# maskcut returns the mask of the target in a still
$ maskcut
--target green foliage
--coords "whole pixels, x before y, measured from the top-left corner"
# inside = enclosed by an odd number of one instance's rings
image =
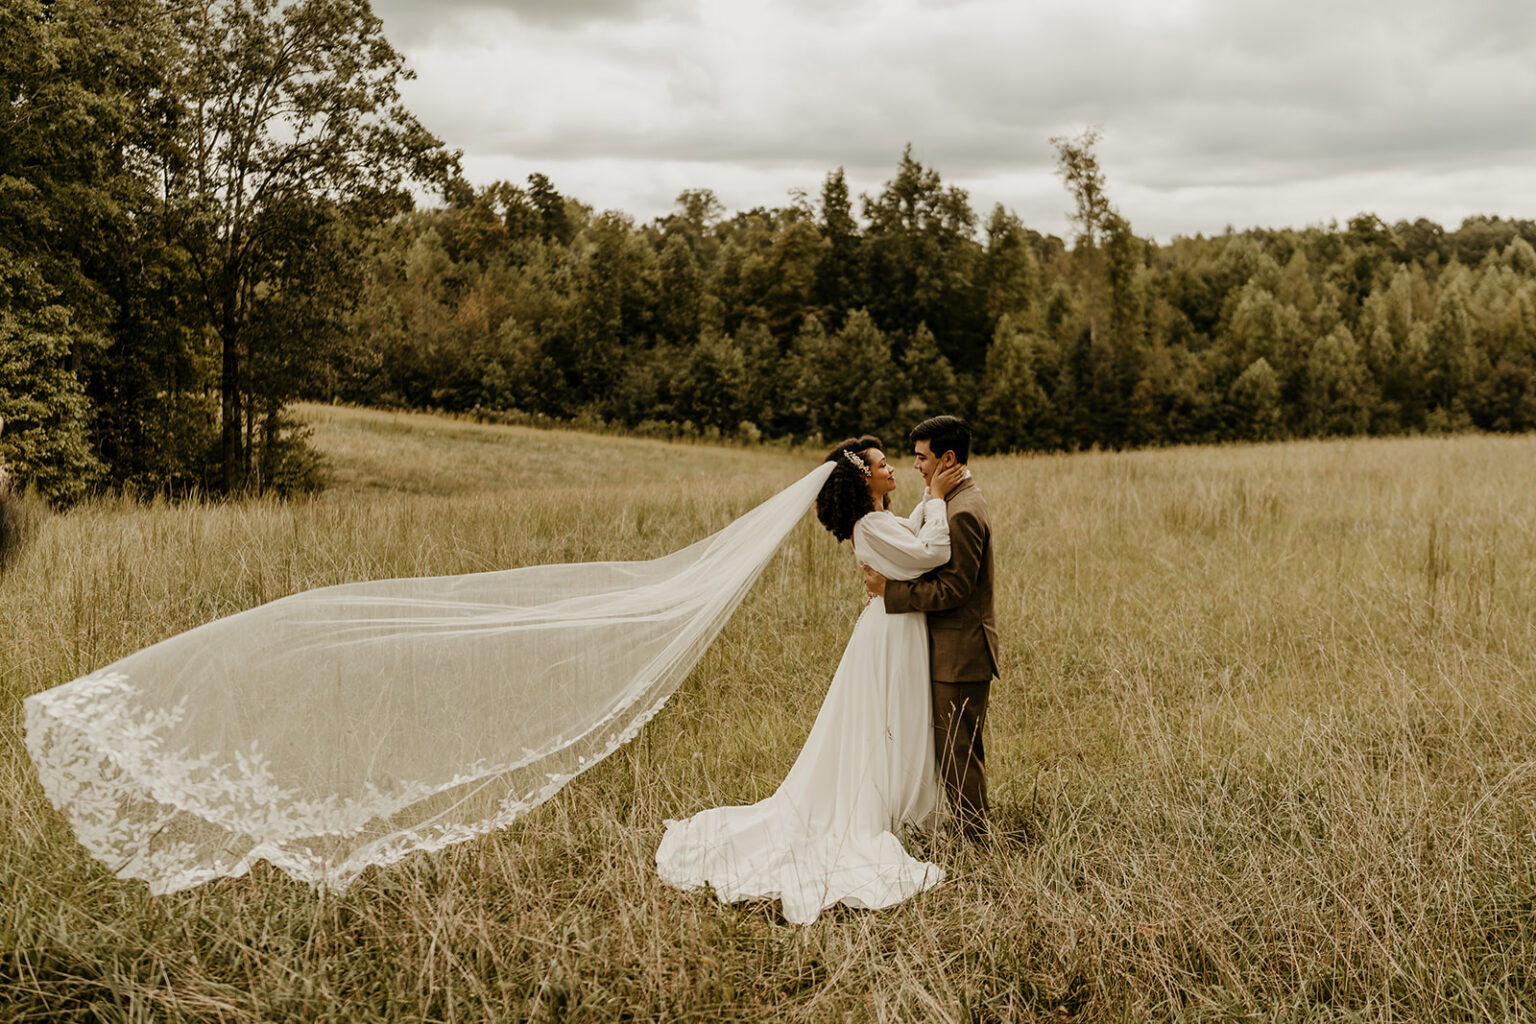
[[[1035,375],[1036,343],[1026,330],[1005,315],[999,322],[988,353],[976,418],[975,428],[996,450],[1012,451],[1049,446],[1045,428],[1050,404]]]
[[[1006,211],[994,210],[984,245],[969,241],[974,313],[995,343],[1003,317],[1030,335],[1032,377],[1046,401],[1029,446],[1133,445],[1271,435],[1281,428],[1247,423],[1232,404],[1233,384],[1260,358],[1274,376],[1283,433],[1392,432],[1453,423],[1430,393],[1436,322],[1443,294],[1462,273],[1470,352],[1460,374],[1461,421],[1492,429],[1526,429],[1536,316],[1536,280],[1524,273],[1529,245],[1518,235],[1478,272],[1400,262],[1410,246],[1381,238],[1375,220],[1357,218],[1351,234],[1318,230],[1181,239],[1163,248],[1139,238],[1113,209],[1102,218],[1099,246],[1068,253],[1059,241],[1030,232]],[[714,363],[724,339],[737,338],[746,380],[735,396],[742,418],[768,435],[825,436],[833,380],[847,369],[833,352],[847,312],[825,298],[829,272],[866,267],[869,252],[835,173],[825,185],[821,211],[757,209],[722,221],[709,198],[679,197],[679,210],[647,228],[610,215],[584,223],[569,249],[511,241],[467,261],[436,264],[442,315],[404,330],[413,338],[441,337],[431,388],[393,389],[411,404],[469,407],[444,388],[456,357],[452,336],[466,330],[452,309],[489,290],[506,296],[492,315],[516,315],[521,360],[497,356],[496,382],[526,380],[534,365],[544,374],[536,385],[483,388],[479,401],[559,416],[592,407],[622,424],[719,422],[727,410],[701,411],[689,391],[694,374]],[[920,415],[943,409],[978,417],[987,392],[993,410],[1005,396],[982,363],[962,370],[968,340],[951,326],[903,322],[890,301],[865,312],[898,357],[888,407],[868,421],[902,429]],[[465,208],[414,214],[404,236],[388,234],[373,259],[379,270],[398,265],[414,229],[452,237]],[[1363,299],[1353,304],[1340,285],[1342,261],[1364,245],[1392,254]],[[941,201],[946,190],[908,156],[888,192]],[[923,243],[922,218],[890,221],[881,240],[886,256]],[[391,294],[368,299],[382,314],[410,299],[398,283]],[[1339,360],[1341,329],[1347,332],[1356,355]],[[982,433],[979,447],[1021,444]],[[927,376],[916,367],[937,364],[942,355],[945,372]]]
[[[822,190],[819,229],[827,248],[816,266],[815,295],[816,304],[838,323],[848,309],[865,307],[867,300],[866,273],[863,261],[863,249],[859,226],[853,214],[851,201],[843,169],[839,168],[826,177]]]
[[[445,185],[455,160],[399,103],[398,82],[408,74],[365,0],[208,0],[176,6],[143,0],[21,0],[0,10],[0,107],[17,115],[0,118],[0,314],[6,316],[7,365],[26,410],[0,409],[16,421],[17,469],[57,500],[74,498],[97,477],[138,492],[283,486],[314,477],[298,454],[304,434],[282,411],[298,394],[329,388],[350,377],[368,377],[377,391],[386,359],[349,339],[350,313],[362,293],[367,228],[410,208],[412,184]],[[33,443],[25,423],[52,423],[47,443]]]
[[[125,137],[152,136],[139,105],[150,103],[144,90],[153,80],[155,58],[144,53],[155,9],[148,3],[20,0],[0,7],[0,127],[0,416],[10,424],[0,444],[18,480],[56,504],[76,501],[101,475],[100,445],[92,436],[91,402],[86,389],[97,363],[107,358],[115,310],[110,282],[121,278],[138,257],[131,244],[136,231],[132,217],[149,193],[133,151],[123,145]]]
[[[911,425],[931,416],[943,414],[961,407],[960,386],[950,362],[938,346],[936,338],[925,324],[921,324],[901,355],[901,398],[897,411],[900,424]]]
[[[79,380],[65,367],[71,341],[66,310],[51,307],[32,323],[23,323],[12,313],[0,309],[0,418],[5,426],[0,435],[0,465],[6,466],[17,490],[31,486],[48,501],[65,504],[78,500],[102,469],[87,440],[87,403]]]
[[[732,431],[745,419],[749,419],[747,405],[747,361],[741,348],[732,337],[708,333],[693,346],[676,383],[677,409],[682,418],[699,426],[712,427],[726,433]]]
[[[659,257],[659,285],[657,301],[657,325],[659,337],[674,344],[686,344],[699,336],[702,296],[699,268],[692,249],[684,235],[680,233],[669,236]]]
[[[815,317],[808,317],[795,339],[788,358],[786,397],[787,408],[798,425],[797,432],[828,440],[867,432],[878,433],[891,430],[891,401],[897,382],[897,372],[891,358],[889,343],[865,310],[851,313],[840,329],[829,336]]]
[[[544,175],[536,173],[529,176],[528,200],[534,214],[534,229],[540,239],[559,245],[568,245],[574,234],[575,227],[568,213],[565,200]]]
[[[1297,309],[1280,302],[1270,291],[1251,280],[1240,291],[1221,338],[1221,345],[1230,367],[1246,369],[1261,359],[1275,373],[1288,398],[1293,395],[1295,387],[1300,381],[1308,348],[1307,330]]]
[[[528,209],[522,190],[499,182],[445,209],[415,213],[374,238],[369,287],[349,341],[396,383],[339,391],[342,398],[454,409],[511,409],[552,416],[599,415],[617,425],[666,433],[708,428],[815,439],[850,430],[901,432],[922,415],[955,410],[983,424],[977,448],[1127,446],[1260,437],[1478,427],[1520,431],[1536,424],[1536,223],[1471,220],[1463,229],[1500,242],[1474,271],[1438,255],[1458,251],[1462,236],[1422,221],[1389,226],[1366,213],[1339,227],[1175,239],[1164,247],[1139,237],[1110,204],[1089,140],[1067,140],[1094,231],[1075,247],[1029,230],[1005,209],[994,208],[979,239],[967,198],[906,151],[881,192],[864,196],[860,221],[840,170],[827,175],[818,201],[724,215],[706,189],[681,193],[675,211],[645,226],[612,212],[593,218],[569,198],[570,241],[486,233],[487,209]],[[397,269],[427,231],[443,239],[427,303]],[[888,364],[867,382],[870,401],[858,406],[844,398],[856,353],[869,365]],[[516,338],[483,359],[467,344],[468,321],[488,337]],[[404,362],[390,355],[421,349],[433,355]],[[466,234],[485,243],[458,247],[447,240]],[[473,387],[454,384],[468,360]],[[422,316],[406,323],[399,310],[421,308]],[[705,400],[697,382],[720,382]]]
[[[1265,358],[1261,356],[1248,366],[1233,382],[1228,391],[1231,436],[1248,440],[1268,440],[1280,436],[1282,428],[1281,388],[1278,376]]]
[[[948,354],[959,372],[975,372],[983,361],[986,341],[980,321],[974,269],[980,253],[974,240],[975,218],[964,190],[943,186],[939,173],[914,160],[908,145],[894,175],[877,197],[864,197],[863,212],[867,225],[864,240],[870,292],[869,313],[886,330],[909,328],[925,322],[936,336],[946,338]]]
[[[454,159],[399,102],[399,82],[409,74],[365,0],[210,0],[181,11],[170,83],[177,91],[176,159],[163,159],[168,222],[196,268],[200,312],[218,341],[222,484],[228,490],[256,484],[263,475],[256,450],[272,451],[282,430],[281,409],[329,358],[356,290],[357,229],[409,209],[411,182],[445,185],[455,168]]]
[[[988,321],[995,323],[1005,316],[1018,318],[1030,315],[1038,303],[1041,280],[1038,261],[1023,225],[1017,217],[998,203],[994,209],[986,227],[986,247],[979,266],[979,282],[984,312]]]
[[[841,170],[826,175],[819,198],[724,215],[713,192],[680,193],[674,212],[643,225],[612,211],[595,217],[572,198],[560,197],[568,232],[537,232],[530,192],[502,182],[459,196],[446,208],[415,213],[374,234],[362,301],[342,349],[361,379],[324,397],[420,407],[604,419],[613,425],[666,434],[705,429],[814,440],[859,429],[900,433],[924,415],[953,410],[983,423],[977,449],[1109,447],[1345,432],[1389,433],[1466,425],[1509,431],[1536,426],[1536,223],[1473,219],[1452,233],[1424,221],[1389,225],[1366,213],[1338,226],[1176,239],[1164,246],[1139,237],[1110,203],[1089,135],[1059,142],[1084,231],[1076,247],[1030,230],[1004,208],[993,209],[981,238],[967,197],[905,151],[883,189],[862,199],[859,218]],[[1487,245],[1475,271],[1449,258],[1463,247],[1463,231]],[[874,368],[859,403],[846,398],[855,367]],[[430,232],[443,250],[425,264],[414,246]],[[530,180],[550,211],[558,193],[547,179]]]
[[[1317,435],[1351,435],[1363,433],[1368,426],[1372,407],[1369,372],[1360,350],[1348,328],[1342,325],[1314,343],[1306,367],[1306,391],[1304,402],[1307,414],[1307,432]]]
[[[1472,368],[1472,324],[1468,310],[1465,284],[1467,272],[1457,266],[1450,271],[1453,276],[1436,303],[1436,310],[1421,357],[1421,376],[1430,409],[1448,416],[1464,415],[1463,393],[1470,379]]]
[[[1536,224],[1474,217],[1450,233],[1425,220],[1390,225],[1365,212],[1338,226],[1175,239],[1164,247],[1138,237],[1110,201],[1093,130],[1052,140],[1074,208],[1075,245],[1037,233],[997,206],[980,237],[968,197],[904,150],[888,183],[856,204],[841,169],[826,175],[819,198],[727,215],[709,189],[685,190],[670,214],[643,225],[614,210],[597,215],[542,174],[474,189],[453,178],[454,160],[398,102],[404,66],[362,0],[218,0],[166,10],[145,0],[14,5],[0,16],[0,76],[11,102],[48,115],[0,123],[0,306],[35,365],[12,358],[10,376],[47,378],[56,439],[16,462],[36,478],[50,459],[57,498],[79,494],[95,473],[135,491],[310,487],[319,476],[286,409],[297,397],[595,422],[651,431],[815,438],[867,430],[898,434],[923,415],[954,410],[978,421],[978,448],[1121,446],[1297,435],[1464,428],[1522,431],[1536,424]],[[410,212],[411,183],[442,186],[446,206]]]
[[[1053,137],[1050,142],[1057,152],[1057,170],[1074,202],[1072,221],[1078,228],[1080,238],[1089,249],[1095,246],[1112,209],[1107,196],[1105,177],[1092,150],[1103,134],[1097,126],[1090,126],[1075,138],[1063,136]]]
[[[1074,244],[1035,232],[1000,205],[979,225],[968,196],[905,150],[881,189],[855,198],[841,168],[824,177],[819,196],[728,214],[709,189],[686,189],[668,215],[643,225],[615,210],[598,214],[543,175],[476,188],[456,177],[456,160],[399,102],[406,69],[365,0],[206,0],[170,7],[151,0],[18,0],[0,9],[0,136],[0,314],[5,315],[4,391],[15,469],[62,502],[101,482],[141,494],[311,487],[320,476],[287,409],[298,398],[595,423],[647,431],[809,439],[866,430],[898,435],[921,416],[955,411],[979,422],[978,448],[1129,446],[1290,435],[1466,429],[1521,431],[1536,427],[1536,222],[1473,216],[1451,231],[1423,219],[1390,224],[1364,212],[1339,225],[1148,241],[1114,208],[1097,154],[1098,129],[1052,140],[1073,209]],[[412,190],[439,188],[446,204],[413,211]]]

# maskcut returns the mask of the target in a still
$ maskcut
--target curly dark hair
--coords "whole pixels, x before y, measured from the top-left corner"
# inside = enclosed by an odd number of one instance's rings
[[[866,514],[877,509],[868,486],[868,470],[861,471],[846,457],[848,453],[859,455],[871,449],[884,449],[880,439],[871,435],[840,441],[829,453],[824,461],[835,463],[834,470],[817,495],[816,504],[817,519],[840,541],[847,540],[851,537],[855,523]],[[889,500],[887,496],[883,502],[888,507]]]

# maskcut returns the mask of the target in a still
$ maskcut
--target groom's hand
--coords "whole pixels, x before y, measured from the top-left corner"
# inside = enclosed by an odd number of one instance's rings
[[[883,598],[886,582],[886,578],[868,566],[864,566],[866,590],[871,599],[878,597]]]

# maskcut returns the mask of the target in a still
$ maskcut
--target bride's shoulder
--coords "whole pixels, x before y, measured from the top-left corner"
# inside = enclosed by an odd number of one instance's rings
[[[857,520],[854,527],[856,531],[861,531],[877,530],[884,526],[886,521],[895,521],[895,515],[887,510],[874,510],[867,513]]]

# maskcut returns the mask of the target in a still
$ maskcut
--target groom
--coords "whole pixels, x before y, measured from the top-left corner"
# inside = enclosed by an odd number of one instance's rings
[[[990,528],[985,500],[967,470],[964,479],[945,496],[952,552],[948,563],[912,581],[889,580],[866,566],[866,586],[871,597],[883,597],[887,613],[925,611],[929,628],[933,719],[937,768],[952,807],[967,838],[984,838],[988,830],[988,809],[984,771],[983,731],[991,679],[997,675],[997,636],[993,611],[993,564]],[[909,436],[916,452],[916,467],[926,481],[947,467],[967,463],[972,432],[963,418],[945,415],[927,419],[912,429]]]

